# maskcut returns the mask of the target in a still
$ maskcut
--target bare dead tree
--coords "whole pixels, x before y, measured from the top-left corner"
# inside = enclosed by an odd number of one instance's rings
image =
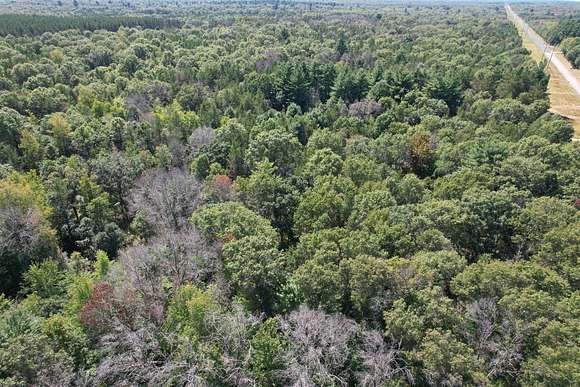
[[[194,131],[190,136],[188,140],[191,155],[195,155],[204,147],[213,143],[216,137],[215,130],[212,128],[207,126],[203,126],[194,130]]]
[[[367,119],[379,115],[384,110],[381,104],[375,101],[368,99],[363,99],[365,100],[355,102],[349,105],[349,115],[354,116],[359,118],[363,118]]]
[[[135,187],[131,190],[129,199],[130,207],[133,213],[141,212],[157,232],[161,233],[167,230],[180,230],[188,225],[188,220],[201,199],[201,186],[196,179],[183,170],[175,168],[168,171],[164,170],[154,170],[147,173],[138,180]]]
[[[203,191],[203,199],[205,203],[221,203],[229,201],[234,201],[236,197],[236,193],[233,187],[233,183],[231,178],[225,175],[219,175],[212,178],[206,179]]]
[[[24,249],[28,250],[37,246],[40,241],[41,216],[38,210],[34,208],[23,208],[15,206],[4,208],[0,208],[0,254],[5,251],[14,251]]]
[[[207,329],[210,333],[206,340],[221,349],[221,360],[223,365],[222,374],[223,381],[234,386],[252,386],[256,385],[255,380],[247,372],[249,368],[251,351],[251,339],[260,322],[260,318],[248,313],[239,305],[234,305],[233,310],[228,313],[222,313],[216,312],[208,314],[206,321]]]
[[[235,307],[228,312],[216,311],[207,314],[205,322],[208,333],[204,340],[208,347],[219,349],[220,359],[216,363],[215,358],[202,350],[193,343],[187,343],[175,333],[165,331],[154,324],[144,323],[136,329],[130,327],[118,320],[112,321],[113,329],[102,337],[99,343],[103,358],[98,367],[94,376],[85,377],[84,385],[92,386],[109,385],[129,386],[138,385],[146,385],[150,386],[165,385],[170,381],[172,385],[199,387],[211,386],[211,380],[219,380],[227,385],[238,386],[257,386],[256,382],[248,372],[251,352],[251,338],[258,326],[260,319],[244,311],[242,307]]]
[[[400,347],[400,343],[386,343],[384,334],[378,331],[372,330],[363,333],[362,340],[362,346],[360,354],[363,363],[364,371],[359,373],[359,382],[361,386],[370,387],[379,387],[384,385],[396,378],[405,378],[410,384],[414,384],[414,379],[409,367],[405,364]]]
[[[264,53],[262,59],[257,60],[256,63],[256,71],[259,73],[264,72],[266,69],[274,64],[278,63],[280,59],[280,55],[279,53],[274,51],[269,50],[265,52]]]
[[[522,349],[523,345],[523,336],[520,328],[511,315],[500,307],[493,299],[484,298],[473,303],[468,306],[468,314],[470,318],[475,325],[476,329],[475,335],[472,339],[472,343],[479,357],[483,358],[486,362],[488,371],[488,377],[492,378],[505,377],[512,380],[516,379],[520,372],[520,364],[523,359]]]
[[[38,379],[34,385],[46,387],[51,387],[72,386],[75,378],[74,366],[68,362],[62,361],[51,364],[46,364],[41,370],[38,375]]]
[[[124,106],[131,115],[135,118],[140,117],[144,114],[151,111],[152,107],[148,97],[146,95],[135,93],[127,96],[124,101]]]
[[[331,315],[319,310],[312,310],[305,307],[301,307],[284,318],[281,322],[281,328],[290,344],[284,355],[287,368],[282,375],[288,385],[297,386],[332,385],[346,386],[348,382],[348,364],[353,354],[356,339],[360,332],[358,325],[353,321],[341,315]]]
[[[217,249],[206,242],[204,238],[192,227],[188,227],[176,233],[167,233],[152,240],[149,244],[130,247],[121,252],[119,260],[122,270],[120,281],[120,286],[127,286],[134,290],[139,295],[151,317],[160,322],[163,320],[164,312],[167,296],[163,283],[165,279],[169,280],[175,289],[187,282],[201,283],[206,281],[218,270]]]
[[[0,208],[0,292],[13,292],[17,290],[20,279],[20,274],[26,270],[31,263],[41,261],[49,257],[56,257],[58,251],[55,238],[48,228],[43,222],[41,212],[36,208],[28,208],[16,205]]]
[[[171,155],[170,164],[173,167],[183,167],[187,165],[191,162],[191,158],[189,155],[189,150],[187,146],[180,141],[180,139],[173,137],[167,138],[167,143],[169,154]]]
[[[137,330],[133,330],[117,321],[114,325],[114,330],[101,338],[100,344],[104,357],[97,368],[96,373],[90,380],[90,385],[96,386],[105,385],[162,385],[173,377],[177,377],[187,369],[187,365],[181,362],[171,360],[171,349],[165,347],[177,341],[168,334],[162,335],[155,327],[146,325]]]

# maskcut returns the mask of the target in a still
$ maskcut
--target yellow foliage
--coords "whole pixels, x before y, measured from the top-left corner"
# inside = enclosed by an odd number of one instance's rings
[[[48,57],[53,61],[57,63],[62,63],[64,59],[64,52],[61,47],[56,47],[49,52]]]
[[[16,205],[25,208],[29,208],[33,207],[38,208],[45,218],[51,214],[52,210],[48,203],[44,187],[40,178],[34,170],[26,173],[13,172],[8,176],[0,181],[0,208],[5,208]]]

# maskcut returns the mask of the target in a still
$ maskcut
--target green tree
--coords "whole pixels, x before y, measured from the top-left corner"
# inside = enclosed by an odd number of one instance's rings
[[[554,321],[550,322],[542,332],[539,337],[540,346],[536,355],[525,361],[522,367],[523,373],[521,380],[523,384],[538,385],[546,385],[563,386],[567,385],[580,374],[580,370],[578,364],[575,360],[580,356],[578,339],[580,331],[577,319],[565,323]]]
[[[343,177],[329,177],[323,176],[316,179],[313,187],[306,191],[302,200],[298,206],[294,216],[295,231],[299,234],[310,232],[326,228],[337,227],[344,225],[350,213],[354,196],[355,187],[351,180]]]
[[[55,236],[55,232],[50,226],[48,218],[51,212],[42,184],[37,176],[32,173],[25,175],[15,173],[0,181],[0,270],[3,280],[0,286],[0,292],[13,295],[18,291],[21,276],[32,263],[42,261],[50,257],[56,257],[57,251],[57,242]]]
[[[276,174],[276,169],[271,162],[265,161],[257,164],[256,168],[248,178],[237,178],[235,186],[243,202],[251,209],[267,219],[269,219],[273,226],[279,230],[286,244],[292,239],[292,227],[293,215],[299,199],[299,195],[296,189],[286,180]]]
[[[258,133],[250,141],[246,156],[250,166],[255,167],[259,161],[267,160],[273,163],[282,175],[290,175],[298,165],[302,162],[303,154],[302,146],[294,134],[290,133],[286,130],[279,128],[273,130],[263,131]]]
[[[520,246],[520,253],[526,258],[535,253],[540,247],[545,234],[553,229],[573,224],[574,220],[578,219],[577,211],[570,205],[558,199],[549,197],[543,197],[531,200],[514,221],[516,232],[513,238]]]
[[[441,77],[436,77],[428,81],[426,85],[426,91],[431,97],[445,101],[449,109],[451,115],[455,115],[462,101],[462,95],[459,80],[450,76],[445,76]]]
[[[285,276],[283,268],[283,256],[277,249],[276,240],[266,239],[262,236],[250,236],[229,242],[224,246],[223,255],[225,273],[231,281],[234,291],[246,301],[250,309],[261,311],[269,315],[275,312],[278,302],[279,295]]]
[[[271,317],[262,323],[252,338],[251,343],[253,349],[250,367],[259,384],[265,386],[275,386],[280,385],[280,372],[284,370],[284,365],[281,354],[284,349],[286,344],[279,331],[277,319]]]
[[[366,182],[371,181],[379,181],[383,175],[381,166],[368,157],[356,155],[347,157],[344,163],[343,174],[349,178],[358,186],[360,186]]]
[[[52,88],[39,87],[33,90],[30,94],[28,102],[28,110],[38,117],[41,117],[56,112],[62,111],[66,108],[67,98],[58,89]]]
[[[473,299],[484,297],[499,299],[508,294],[528,288],[546,292],[555,297],[563,297],[569,294],[570,286],[567,281],[552,270],[538,264],[524,261],[507,262],[494,260],[487,261],[481,260],[476,263],[468,266],[465,270],[457,275],[451,282],[451,289],[454,294],[463,299]]]
[[[308,69],[304,63],[297,64],[287,63],[283,63],[277,70],[273,76],[273,87],[274,85],[276,107],[280,109],[284,109],[292,103],[298,104],[304,111],[309,107],[310,101],[310,90],[311,84]]]
[[[312,308],[321,308],[330,313],[342,311],[345,301],[345,295],[346,291],[345,280],[337,263],[321,263],[314,260],[309,260],[293,272],[291,281],[297,286],[299,299]]]
[[[574,222],[574,223],[554,228],[545,233],[534,256],[532,258],[533,260],[549,267],[557,272],[567,279],[574,289],[577,289],[580,284],[580,270],[578,264],[578,258],[580,255],[580,248],[578,232],[580,229],[580,222]]]
[[[2,143],[15,148],[18,146],[19,133],[23,122],[23,117],[16,111],[12,109],[3,106],[0,110],[0,143]]]
[[[216,312],[219,308],[213,299],[211,293],[207,290],[200,289],[191,284],[187,284],[179,288],[169,302],[166,322],[167,328],[173,331],[178,332],[192,340],[196,344],[200,342],[203,337],[208,334],[206,324],[206,318],[209,313]]]
[[[453,336],[451,333],[440,330],[429,330],[415,357],[420,364],[422,375],[429,384],[457,386],[467,384],[480,384],[489,382],[482,364],[480,360],[474,354],[473,350]]]
[[[310,179],[313,180],[317,177],[326,175],[335,176],[339,175],[342,169],[343,162],[341,157],[328,148],[324,148],[314,151],[313,153],[308,159],[305,164],[303,174]]]
[[[192,216],[191,221],[209,240],[235,240],[250,236],[258,236],[268,241],[273,241],[278,239],[277,233],[272,227],[269,221],[239,203],[233,202],[226,202],[208,206],[197,211]]]
[[[351,103],[355,101],[360,100],[366,96],[369,88],[369,84],[366,73],[362,70],[355,70],[349,67],[345,67],[337,75],[332,91],[333,96],[341,99],[347,103]]]

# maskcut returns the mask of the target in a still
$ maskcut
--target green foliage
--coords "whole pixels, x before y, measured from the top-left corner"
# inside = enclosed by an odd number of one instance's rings
[[[63,351],[57,351],[52,347],[51,343],[46,336],[40,334],[30,333],[17,336],[4,341],[0,346],[0,383],[7,386],[24,386],[38,384],[42,382],[58,384],[71,382],[74,370],[72,359]]]
[[[28,107],[29,111],[38,117],[41,117],[46,115],[64,110],[66,102],[66,96],[56,89],[40,87],[34,89],[30,94],[28,102]]]
[[[298,296],[301,301],[313,308],[321,308],[329,312],[336,312],[342,310],[344,301],[345,286],[344,282],[345,280],[338,265],[334,263],[319,263],[314,260],[306,262],[293,273],[292,281],[296,284],[298,291]]]
[[[354,185],[350,179],[342,177],[334,178],[323,176],[316,179],[313,187],[306,191],[302,200],[298,206],[294,218],[296,232],[300,234],[333,227],[341,227],[346,221],[350,212],[353,200]]]
[[[574,289],[578,289],[580,282],[580,272],[578,267],[579,247],[579,243],[578,230],[580,230],[580,223],[576,222],[572,224],[552,229],[545,233],[537,252],[533,257],[534,260],[551,268],[567,279]]]
[[[167,313],[167,329],[178,332],[183,335],[189,338],[194,342],[199,342],[203,336],[207,334],[205,324],[205,318],[207,314],[214,312],[218,310],[218,306],[213,299],[212,294],[208,291],[202,290],[192,285],[186,285],[177,290],[177,291],[169,303]]]
[[[299,195],[296,189],[285,179],[276,174],[276,168],[270,161],[259,162],[249,178],[237,178],[235,186],[240,195],[241,200],[251,209],[270,221],[273,226],[280,231],[283,240],[287,241],[292,238],[292,218],[299,199]]]
[[[199,118],[195,112],[185,112],[176,100],[173,104],[167,107],[158,107],[155,112],[157,118],[164,134],[169,137],[173,137],[183,141],[187,140],[196,128],[200,126],[201,123]]]
[[[5,14],[0,16],[0,25],[2,25],[2,29],[0,29],[0,35],[4,36],[9,34],[17,36],[28,35],[39,35],[46,32],[54,32],[72,29],[78,29],[84,31],[88,31],[104,29],[111,31],[116,31],[122,26],[127,27],[162,28],[179,26],[179,23],[174,19],[157,18],[148,16],[144,17],[132,17],[128,16],[120,17],[95,16],[89,17],[67,16],[37,15],[23,15]]]
[[[294,134],[282,129],[273,129],[275,130],[261,131],[249,142],[247,157],[251,167],[255,166],[259,161],[267,160],[273,163],[281,174],[287,175],[292,173],[302,160],[302,146]]]
[[[575,18],[565,18],[567,19],[560,20],[550,33],[550,44],[558,45],[561,41],[569,37],[580,37],[580,22]]]
[[[361,99],[368,93],[369,83],[366,74],[360,70],[354,70],[349,67],[344,67],[338,74],[333,87],[333,96],[341,99],[348,104]]]
[[[574,223],[578,218],[577,211],[569,204],[555,198],[547,197],[542,197],[529,202],[514,221],[517,234],[514,238],[521,244],[520,250],[524,257],[532,255],[540,248],[544,235],[553,229]]]
[[[252,338],[251,343],[253,350],[252,357],[250,361],[250,365],[252,372],[255,376],[259,384],[265,386],[273,386],[278,385],[280,379],[279,374],[284,365],[281,359],[281,354],[284,349],[286,344],[278,329],[278,321],[272,318],[267,320],[262,323]]]
[[[104,279],[108,272],[111,266],[111,263],[105,251],[100,250],[96,252],[96,258],[94,266],[96,277],[99,281],[100,280]]]
[[[73,276],[70,282],[67,290],[68,296],[68,301],[65,308],[66,312],[70,315],[76,316],[80,313],[86,302],[90,297],[95,280],[93,276],[89,273],[83,273]]]
[[[565,55],[575,68],[580,68],[580,37],[567,37],[561,41],[560,47]]]
[[[250,210],[239,203],[231,202],[227,202],[208,206],[196,212],[192,216],[192,223],[210,239],[214,240],[219,239],[227,241],[240,239],[249,236],[259,236],[267,241],[276,241],[278,238],[276,231],[273,229],[268,220]]]
[[[536,290],[546,291],[555,297],[562,297],[567,295],[571,289],[569,283],[553,271],[537,264],[523,261],[507,262],[492,260],[487,262],[483,260],[469,266],[461,273],[454,278],[451,284],[452,290],[456,295],[466,299],[472,299],[476,297],[485,297],[500,298],[509,293],[530,287]]]
[[[95,361],[97,356],[91,349],[90,339],[74,317],[69,317],[61,315],[54,315],[43,322],[43,332],[49,339],[53,347],[57,350],[66,353],[73,361],[76,367],[79,367],[91,364]]]
[[[488,381],[481,363],[474,354],[472,349],[459,341],[448,332],[437,330],[428,330],[424,341],[416,355],[417,362],[420,362],[423,368],[423,374],[428,383],[442,385],[454,385],[487,383]]]
[[[536,384],[565,385],[569,384],[571,378],[575,378],[580,372],[578,364],[575,360],[580,355],[578,349],[579,325],[577,319],[564,323],[554,321],[549,323],[547,327],[542,331],[539,338],[540,344],[537,356],[531,358],[524,363],[522,381],[523,384]]]
[[[360,186],[366,182],[380,180],[382,176],[381,170],[381,166],[373,161],[372,159],[361,156],[351,156],[346,159],[344,163],[344,175],[348,177],[358,186]]]
[[[314,151],[313,153],[308,159],[305,164],[303,172],[304,176],[312,180],[319,176],[323,176],[327,175],[332,176],[337,176],[341,172],[343,165],[343,161],[341,157],[328,148],[324,148]]]
[[[276,239],[266,239],[265,235],[249,236],[229,242],[224,246],[223,255],[225,273],[230,280],[234,290],[238,295],[244,298],[251,310],[261,310],[269,314],[274,311],[280,289],[284,280],[283,261],[283,255],[276,249]]]
[[[445,77],[440,77],[430,80],[426,85],[427,93],[433,98],[443,100],[449,108],[451,115],[454,115],[459,107],[462,99],[460,85],[458,79],[447,76]]]
[[[375,190],[368,192],[359,192],[355,197],[352,211],[348,221],[349,227],[354,229],[363,224],[367,217],[374,211],[387,208],[396,205],[395,199],[389,190]]]
[[[52,260],[48,260],[41,263],[31,265],[27,271],[23,276],[23,287],[22,291],[33,296],[38,298],[39,306],[41,313],[45,316],[50,315],[61,310],[65,301],[66,289],[66,279],[64,274],[58,264]]]
[[[579,226],[578,205],[580,155],[570,122],[551,112],[546,92],[548,75],[534,62],[500,6],[484,4],[382,6],[286,2],[248,4],[172,2],[36,2],[33,16],[25,3],[9,5],[22,14],[0,16],[0,385],[254,385],[259,386],[568,385],[578,379]],[[517,5],[536,23],[570,35],[577,6]],[[561,40],[566,55],[575,56],[576,37]]]

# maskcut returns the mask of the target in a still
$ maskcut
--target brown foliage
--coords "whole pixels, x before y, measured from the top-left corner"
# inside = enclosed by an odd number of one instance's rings
[[[102,333],[108,331],[112,328],[112,320],[117,319],[129,325],[132,318],[130,313],[126,306],[127,304],[119,301],[115,297],[114,290],[110,285],[103,282],[100,282],[93,285],[90,296],[80,312],[79,319],[83,325],[97,332]]]

